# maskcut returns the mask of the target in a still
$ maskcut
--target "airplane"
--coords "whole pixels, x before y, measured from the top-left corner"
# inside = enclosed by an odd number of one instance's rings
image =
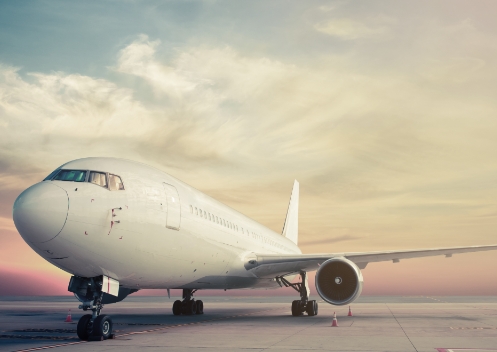
[[[72,275],[67,289],[81,302],[79,308],[92,313],[81,316],[77,325],[77,335],[82,340],[100,341],[114,337],[112,318],[101,313],[103,305],[118,302],[141,289],[168,289],[182,289],[183,299],[174,301],[172,309],[174,315],[204,314],[203,302],[192,297],[196,291],[206,289],[247,289],[293,287],[301,297],[291,303],[292,316],[318,315],[318,303],[309,297],[308,272],[317,270],[315,281],[316,290],[324,301],[333,305],[347,305],[360,296],[363,285],[362,269],[369,263],[441,255],[448,257],[458,253],[495,250],[497,245],[373,252],[303,254],[298,245],[299,182],[294,183],[282,233],[277,233],[162,171],[138,162],[115,158],[91,157],[68,162],[58,168],[42,181],[33,185],[20,194],[13,205],[13,219],[18,232],[33,250],[50,263]],[[292,282],[299,275],[300,281]]]

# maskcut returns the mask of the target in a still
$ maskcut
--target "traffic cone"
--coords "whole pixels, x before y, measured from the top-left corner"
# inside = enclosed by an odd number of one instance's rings
[[[332,325],[330,326],[334,327],[338,327],[338,323],[337,321],[336,314],[334,311],[334,315],[332,323]]]
[[[71,310],[69,309],[67,316],[65,320],[65,322],[72,322]]]
[[[352,314],[350,306],[349,307],[348,316],[352,316]]]

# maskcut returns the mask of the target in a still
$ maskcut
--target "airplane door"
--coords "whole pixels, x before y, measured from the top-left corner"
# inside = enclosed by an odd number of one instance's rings
[[[180,226],[181,215],[180,202],[179,195],[175,187],[164,182],[163,184],[165,191],[167,202],[167,214],[166,227],[172,229],[179,230]]]

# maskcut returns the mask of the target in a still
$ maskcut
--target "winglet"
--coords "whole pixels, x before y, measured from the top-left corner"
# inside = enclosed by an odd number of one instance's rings
[[[287,213],[282,233],[282,235],[286,237],[296,244],[298,243],[298,216],[299,194],[299,184],[297,180],[295,180],[294,183],[291,196]]]

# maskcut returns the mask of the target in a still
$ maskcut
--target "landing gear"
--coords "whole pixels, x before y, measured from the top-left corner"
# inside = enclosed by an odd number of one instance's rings
[[[203,314],[203,302],[201,300],[197,300],[199,301],[196,301],[196,314]]]
[[[109,338],[112,334],[112,328],[113,324],[111,319],[110,316],[104,315],[99,315],[93,322],[93,336],[95,336],[102,337],[104,340]]]
[[[307,304],[306,311],[309,316],[314,316],[318,314],[318,303],[314,300],[309,300]]]
[[[306,312],[310,316],[314,316],[318,314],[318,303],[314,300],[308,300],[310,292],[307,277],[305,271],[300,272],[301,279],[301,283],[291,283],[283,277],[277,277],[276,279],[280,286],[291,287],[297,291],[300,295],[301,299],[293,301],[291,310],[292,312],[292,316],[299,316]]]
[[[177,300],[173,304],[172,310],[174,315],[188,315],[203,314],[203,302],[200,300],[194,301],[193,294],[197,290],[187,289],[183,289],[183,301]]]
[[[180,300],[176,300],[173,304],[172,310],[174,315],[180,315],[182,312],[182,302]]]
[[[87,341],[92,334],[93,328],[92,319],[92,315],[90,314],[86,314],[81,317],[78,322],[77,327],[77,333],[78,337],[82,340]]]
[[[73,276],[69,284],[69,291],[75,293],[75,296],[83,303],[78,307],[86,311],[91,310],[92,314],[83,315],[79,320],[77,326],[77,334],[80,339],[86,341],[101,341],[114,338],[113,329],[113,322],[109,315],[99,315],[103,307],[102,301],[103,297],[101,277],[91,278],[82,278]]]

